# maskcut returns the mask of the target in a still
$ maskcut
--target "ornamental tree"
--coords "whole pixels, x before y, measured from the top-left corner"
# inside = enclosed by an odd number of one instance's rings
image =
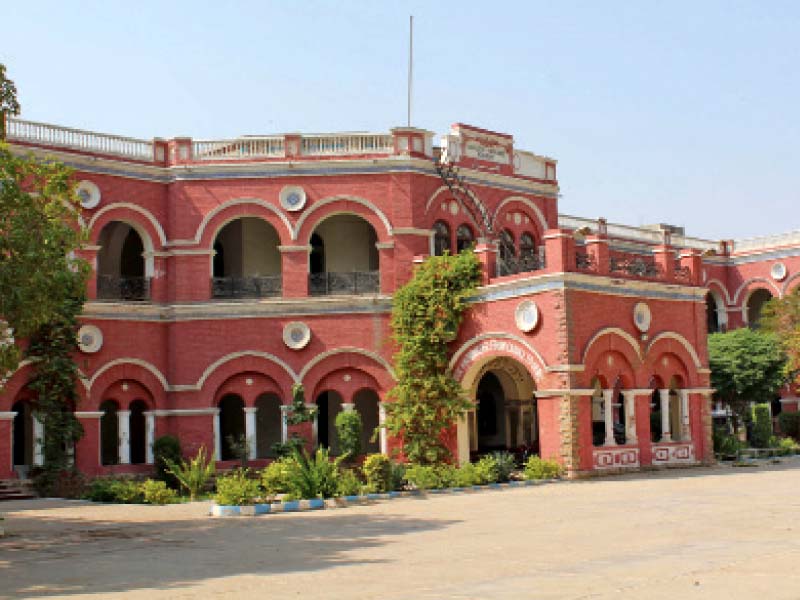
[[[480,282],[480,263],[470,250],[454,256],[447,255],[430,257],[416,269],[411,280],[396,292],[393,301],[391,323],[394,339],[399,349],[395,356],[397,384],[388,394],[393,401],[386,405],[387,418],[384,425],[390,433],[402,437],[404,453],[410,461],[420,463],[434,463],[450,460],[452,456],[442,437],[444,430],[452,425],[471,405],[462,387],[453,377],[448,367],[448,343],[456,339],[469,297]]]
[[[800,385],[800,288],[796,288],[794,292],[779,299],[775,298],[771,300],[765,305],[760,322],[761,329],[775,334],[787,356],[786,369],[789,380],[796,385]]]
[[[716,389],[718,395],[743,421],[749,419],[749,406],[751,402],[762,403],[771,401],[785,380],[785,356],[775,335],[764,331],[742,328],[726,333],[716,333],[708,336],[708,347],[712,386]]]
[[[17,97],[17,91],[14,82],[6,77],[6,68],[4,64],[0,63],[0,141],[5,140],[5,123],[6,115],[12,115],[17,116],[20,112],[20,106]]]

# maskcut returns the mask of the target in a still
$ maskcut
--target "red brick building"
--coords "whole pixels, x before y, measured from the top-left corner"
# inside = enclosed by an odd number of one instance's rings
[[[483,283],[452,350],[452,370],[476,405],[453,429],[452,445],[460,460],[491,449],[525,447],[561,461],[572,475],[644,466],[707,462],[713,458],[710,436],[712,407],[706,346],[707,330],[752,323],[766,298],[783,295],[800,282],[800,235],[755,240],[715,242],[688,237],[674,227],[635,228],[559,214],[556,160],[514,148],[513,137],[457,124],[435,149],[431,131],[399,127],[385,134],[278,135],[203,142],[185,138],[143,141],[11,119],[7,128],[12,150],[57,158],[75,169],[90,241],[83,254],[93,267],[80,337],[83,398],[77,414],[86,432],[74,451],[78,467],[87,474],[148,471],[154,438],[168,433],[179,437],[187,455],[205,444],[223,464],[235,458],[228,439],[246,436],[253,461],[268,461],[274,444],[295,433],[336,450],[334,419],[338,410],[359,410],[365,423],[367,451],[391,451],[396,439],[369,440],[394,381],[389,321],[392,294],[426,255],[473,246],[483,265]],[[0,395],[0,480],[42,460],[38,440],[45,435],[26,386],[31,366],[23,363]],[[312,428],[286,425],[294,382],[301,382],[320,415]]]

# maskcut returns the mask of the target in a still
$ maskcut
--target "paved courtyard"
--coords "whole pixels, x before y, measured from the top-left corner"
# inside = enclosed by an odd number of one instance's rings
[[[207,597],[312,598],[414,598],[592,598],[761,598],[765,600],[800,598],[800,522],[800,461],[793,459],[780,464],[751,468],[690,469],[501,491],[401,500],[339,510],[235,519],[208,519],[208,503],[162,507],[97,505],[51,500],[0,503],[9,537],[0,540],[0,597],[40,597],[186,598]]]

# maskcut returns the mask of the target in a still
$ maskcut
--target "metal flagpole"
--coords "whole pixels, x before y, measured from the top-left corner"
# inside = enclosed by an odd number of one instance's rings
[[[411,127],[412,91],[413,58],[413,15],[411,15],[409,23],[409,46],[408,69],[408,84],[407,113],[407,126]]]

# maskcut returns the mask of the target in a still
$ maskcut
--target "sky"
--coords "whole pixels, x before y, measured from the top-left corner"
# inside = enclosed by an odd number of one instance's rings
[[[635,225],[663,222],[686,227],[687,234],[718,240],[800,230],[800,2],[657,1],[447,2],[259,1],[41,1],[8,3],[0,36],[0,59],[17,85],[25,119],[141,138],[184,136],[207,139],[285,132],[380,131],[406,124],[408,17],[414,15],[413,125],[444,134],[452,123],[463,122],[514,135],[515,146],[559,160],[560,212]]]

